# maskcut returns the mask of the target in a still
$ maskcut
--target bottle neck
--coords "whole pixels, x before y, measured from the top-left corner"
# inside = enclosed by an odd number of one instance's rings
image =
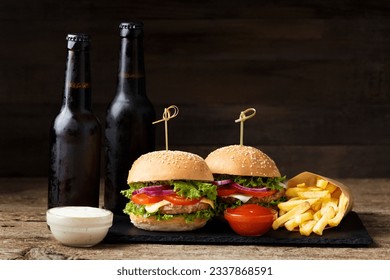
[[[81,50],[68,50],[68,54],[65,73],[64,101],[63,104],[64,106],[73,111],[91,111],[91,88],[90,69],[90,65],[89,52]]]
[[[120,57],[119,64],[117,88],[117,93],[124,96],[142,95],[146,95],[145,82],[144,56],[143,49],[143,42],[142,37],[132,37],[128,38],[124,36],[121,40]]]

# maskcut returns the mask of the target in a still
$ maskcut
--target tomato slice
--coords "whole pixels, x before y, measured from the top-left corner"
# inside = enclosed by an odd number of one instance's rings
[[[192,205],[197,203],[202,199],[188,199],[183,197],[176,194],[167,195],[161,196],[151,196],[144,193],[140,193],[132,196],[131,200],[136,204],[138,204],[142,205],[156,203],[162,201],[160,200],[164,200],[168,201],[173,204],[178,205]]]
[[[240,193],[250,195],[257,197],[263,197],[272,195],[278,191],[274,190],[264,191],[260,192],[255,190],[252,190],[248,188],[248,190],[239,190],[230,186],[221,186],[217,188],[217,195],[221,197],[228,196],[234,194],[238,194]]]
[[[240,192],[246,194],[251,195],[257,197],[263,197],[272,195],[276,193],[278,191],[274,190],[264,191],[261,192],[249,190],[240,190]]]
[[[173,195],[167,195],[163,197],[163,199],[168,201],[172,203],[172,204],[179,205],[192,205],[197,203],[202,199],[188,199],[184,197],[180,196],[176,194],[171,194]]]
[[[160,196],[150,196],[144,193],[138,193],[140,194],[133,195],[131,199],[135,204],[140,204],[142,205],[147,204],[156,203],[164,199]]]
[[[217,188],[217,196],[218,196],[222,197],[231,195],[238,192],[237,189],[233,188],[229,186],[221,186]]]

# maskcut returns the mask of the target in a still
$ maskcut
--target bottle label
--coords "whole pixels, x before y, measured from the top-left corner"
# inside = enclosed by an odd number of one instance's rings
[[[90,83],[82,82],[72,82],[68,84],[69,88],[78,89],[83,89],[90,88]]]

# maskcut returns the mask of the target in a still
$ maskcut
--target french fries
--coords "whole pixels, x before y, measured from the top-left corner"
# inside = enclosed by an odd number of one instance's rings
[[[315,186],[307,186],[303,183],[298,184],[294,187],[290,188],[286,190],[287,201],[278,204],[279,212],[279,217],[273,223],[272,227],[275,230],[283,226],[289,231],[298,230],[301,235],[309,236],[312,232],[318,235],[323,235],[323,230],[328,227],[334,227],[339,224],[347,211],[348,199],[346,195],[335,185],[321,178],[317,178]]]
[[[306,201],[296,206],[286,213],[275,220],[272,225],[273,229],[277,229],[278,228],[289,220],[295,217],[296,215],[304,213],[306,210],[310,209],[310,203]]]

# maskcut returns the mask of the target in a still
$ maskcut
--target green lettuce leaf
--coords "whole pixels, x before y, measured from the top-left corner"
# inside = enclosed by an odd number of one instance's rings
[[[174,185],[174,190],[178,195],[191,199],[197,199],[203,197],[205,197],[213,201],[215,201],[217,194],[217,186],[211,183],[198,181],[172,181],[173,187]]]
[[[230,179],[234,181],[236,183],[249,188],[254,187],[266,187],[270,189],[271,190],[282,190],[284,187],[284,183],[286,179],[286,176],[278,177],[266,177],[246,176],[224,175],[217,175],[215,180],[221,180]]]
[[[132,195],[133,191],[147,186],[158,185],[169,185],[173,186],[174,191],[179,195],[191,199],[197,199],[203,197],[205,197],[213,201],[215,201],[217,194],[217,190],[216,192],[217,187],[213,184],[209,182],[198,181],[186,180],[180,180],[176,181],[172,179],[171,181],[159,182],[151,182],[133,183],[129,184],[129,189],[121,191],[122,195],[130,199]]]

